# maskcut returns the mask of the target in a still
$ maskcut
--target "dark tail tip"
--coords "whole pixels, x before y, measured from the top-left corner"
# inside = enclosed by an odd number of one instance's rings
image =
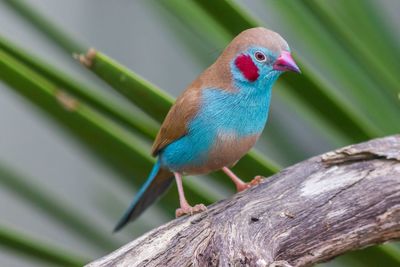
[[[130,206],[114,228],[114,233],[118,231],[124,227],[128,222],[136,219],[142,212],[159,198],[167,189],[170,185],[173,180],[173,175],[169,170],[160,169],[160,164],[158,160],[145,183],[141,188],[133,200]]]
[[[113,233],[115,233],[122,229],[129,221],[129,216],[123,216],[120,220],[116,225],[113,230]]]

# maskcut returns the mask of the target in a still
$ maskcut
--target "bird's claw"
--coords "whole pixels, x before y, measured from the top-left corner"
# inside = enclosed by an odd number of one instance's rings
[[[256,176],[248,183],[249,187],[251,187],[255,186],[259,184],[263,181],[263,177],[259,175],[257,176]]]
[[[178,208],[176,211],[176,218],[186,215],[191,215],[195,214],[200,213],[207,210],[207,207],[203,204],[198,204],[193,207],[190,207],[192,206]]]
[[[263,179],[262,176],[256,176],[254,179],[247,183],[243,183],[239,185],[237,185],[237,191],[240,192],[244,191],[261,183]]]

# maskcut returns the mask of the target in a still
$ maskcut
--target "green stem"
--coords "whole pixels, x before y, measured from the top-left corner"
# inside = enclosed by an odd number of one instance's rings
[[[63,225],[68,228],[71,232],[75,232],[78,237],[87,240],[90,244],[105,250],[112,250],[120,244],[113,241],[110,235],[101,230],[96,226],[96,222],[91,221],[90,218],[85,218],[84,214],[78,214],[76,210],[72,210],[56,197],[49,194],[43,189],[29,182],[30,178],[23,178],[11,171],[0,163],[0,183],[4,186],[15,192],[16,195],[30,205],[45,212],[49,216]]]
[[[51,66],[42,61],[38,58],[31,55],[9,42],[0,36],[0,48],[13,57],[18,60],[26,66],[39,74],[44,76],[49,80],[67,92],[101,112],[113,120],[134,130],[147,138],[153,139],[157,132],[157,124],[153,122],[148,118],[144,119],[130,114],[124,109],[120,108],[118,104],[110,102],[110,100],[96,93],[95,90],[74,80],[58,70],[53,66]]]
[[[94,52],[92,49],[85,58],[90,61],[90,70],[96,74],[100,78],[109,84],[115,90],[126,97],[130,101],[143,110],[157,121],[162,122],[173,102],[173,98],[146,80],[100,52]]]
[[[82,46],[72,38],[60,31],[58,26],[54,22],[50,21],[44,16],[36,11],[34,8],[30,7],[26,1],[20,0],[4,0],[3,2],[5,3],[24,19],[30,22],[46,36],[55,42],[66,51],[69,53],[74,53],[72,52],[81,53],[86,49]]]
[[[347,55],[352,58],[357,62],[359,67],[364,70],[371,79],[374,79],[375,84],[382,87],[383,92],[391,90],[392,92],[388,93],[387,100],[390,101],[395,101],[393,94],[398,92],[399,81],[395,73],[387,70],[390,69],[397,69],[399,65],[393,63],[389,60],[382,61],[381,54],[388,51],[377,50],[376,51],[383,51],[379,53],[374,53],[373,41],[366,43],[360,38],[362,34],[355,35],[351,28],[348,27],[349,23],[342,18],[337,20],[338,14],[330,5],[321,1],[307,2],[309,1],[301,1],[302,5],[309,10],[324,27],[330,29],[330,34],[336,37],[335,39],[340,40],[341,44],[346,48]],[[362,36],[368,36],[368,34],[363,34]],[[360,4],[354,8],[359,8]],[[362,28],[358,30],[362,32]]]
[[[142,141],[127,131],[78,100],[70,96],[56,85],[24,66],[0,49],[0,79],[15,89],[15,91],[22,95],[44,110],[48,116],[49,114],[59,124],[67,127],[68,130],[81,141],[95,151],[97,155],[102,156],[105,162],[116,168],[128,177],[134,173],[142,177],[146,175],[145,167],[150,169],[154,160],[148,155],[147,150]],[[137,162],[137,164],[130,164],[133,162]]]
[[[340,101],[353,115],[357,120],[353,121],[359,125],[365,125],[369,132],[373,134],[371,137],[397,132],[399,129],[397,114],[399,110],[395,103],[387,100],[378,85],[374,84],[373,79],[363,71],[353,59],[347,55],[347,47],[337,41],[337,36],[330,35],[329,29],[324,28],[315,18],[308,9],[303,6],[300,1],[275,1],[270,3],[270,7],[275,8],[277,12],[281,12],[284,19],[283,27],[291,28],[294,25],[302,25],[301,35],[297,30],[293,32],[292,37],[297,38],[303,38],[300,43],[307,46],[303,51],[308,51],[315,58],[319,59],[318,64],[309,60],[303,60],[304,64],[316,71],[308,73],[318,84],[322,84],[325,91]],[[342,118],[335,113],[328,114],[334,119]],[[308,91],[308,87],[298,87],[302,93]],[[314,97],[313,101],[326,102],[322,98]],[[299,11],[292,14],[287,13],[287,10],[296,10]],[[321,71],[317,71],[317,67],[321,67]],[[306,44],[303,40],[307,40]]]
[[[20,234],[10,229],[0,226],[0,245],[8,249],[20,254],[45,262],[52,264],[56,264],[59,266],[83,266],[83,264],[87,263],[88,259],[83,258],[80,256],[74,255],[57,248],[53,245],[45,244],[38,240],[31,239],[25,235]]]

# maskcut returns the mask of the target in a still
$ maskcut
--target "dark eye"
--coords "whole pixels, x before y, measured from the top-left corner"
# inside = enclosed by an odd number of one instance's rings
[[[256,51],[254,55],[256,60],[260,62],[264,62],[266,61],[266,57],[265,54],[259,51]]]

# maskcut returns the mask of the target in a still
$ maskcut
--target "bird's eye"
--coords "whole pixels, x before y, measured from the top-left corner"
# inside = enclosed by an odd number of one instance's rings
[[[256,51],[254,55],[256,60],[260,62],[264,62],[266,61],[266,57],[265,54],[259,51]]]

